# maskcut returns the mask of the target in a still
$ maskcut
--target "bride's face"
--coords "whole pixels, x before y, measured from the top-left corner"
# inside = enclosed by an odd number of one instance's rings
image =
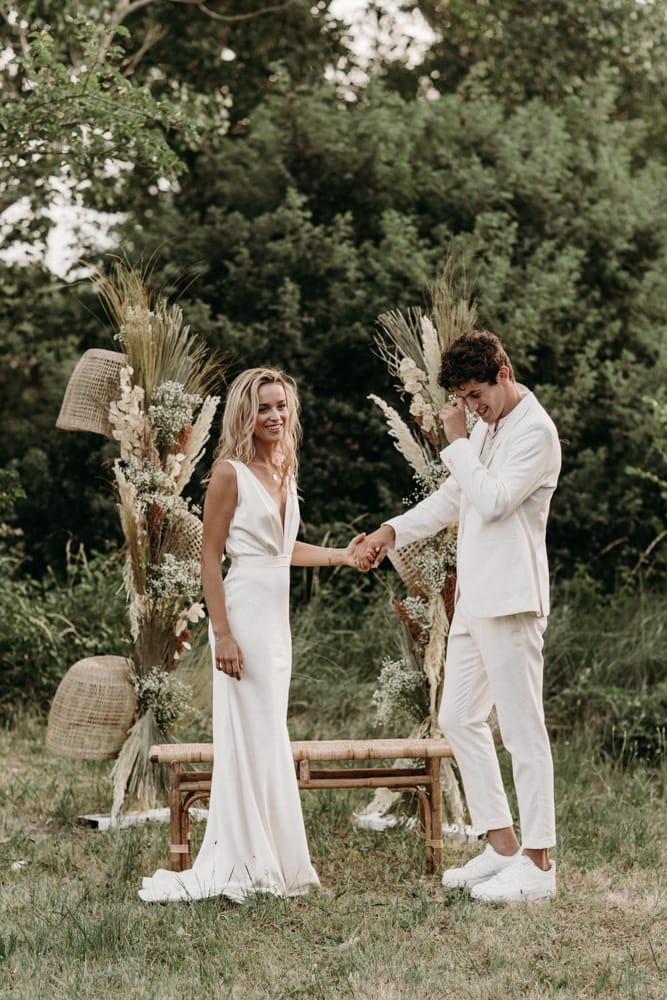
[[[257,439],[266,443],[280,441],[284,434],[288,418],[288,408],[284,386],[278,383],[269,383],[261,386],[259,390],[259,405],[253,435]]]

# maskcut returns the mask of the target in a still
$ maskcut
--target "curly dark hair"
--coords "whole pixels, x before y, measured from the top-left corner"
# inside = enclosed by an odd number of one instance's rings
[[[504,365],[509,368],[510,376],[514,381],[514,373],[509,359],[498,338],[490,332],[475,330],[456,338],[443,354],[439,379],[440,384],[444,389],[452,390],[471,380],[481,383],[486,382],[496,384],[499,368]]]

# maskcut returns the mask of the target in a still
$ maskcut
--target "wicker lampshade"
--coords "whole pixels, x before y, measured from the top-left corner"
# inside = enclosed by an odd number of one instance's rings
[[[431,595],[428,585],[423,578],[423,574],[416,562],[416,558],[429,547],[430,539],[425,539],[410,543],[397,549],[390,549],[387,554],[389,559],[411,594],[426,599]]]
[[[388,558],[412,595],[428,600],[431,595],[429,586],[425,580],[421,568],[417,565],[416,558],[427,549],[430,543],[430,539],[424,539],[406,545],[400,548],[388,551]],[[446,576],[442,594],[448,621],[452,620],[456,596],[457,576],[456,572],[452,570]]]
[[[117,756],[126,738],[136,712],[136,695],[129,676],[133,661],[119,656],[98,656],[82,659],[72,665],[58,687],[49,714],[46,741],[46,748],[59,756],[84,759],[112,759]]]
[[[202,533],[203,529],[201,519],[192,513],[188,513],[179,519],[177,526],[168,545],[168,551],[181,560],[199,561],[201,552]]]
[[[60,412],[55,425],[62,430],[88,431],[112,437],[112,429],[108,419],[110,403],[120,397],[119,375],[121,368],[127,364],[127,358],[124,354],[101,349],[90,349],[85,352],[77,363],[68,382]]]

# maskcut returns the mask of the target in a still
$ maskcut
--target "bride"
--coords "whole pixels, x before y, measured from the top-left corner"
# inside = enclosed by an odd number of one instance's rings
[[[289,621],[289,566],[355,565],[354,552],[363,535],[355,537],[346,548],[329,548],[298,542],[299,512],[296,484],[300,430],[298,399],[293,383],[280,372],[266,367],[244,370],[229,387],[220,438],[203,507],[202,581],[209,618],[209,634],[213,664],[213,727],[214,759],[208,821],[201,848],[191,869],[179,873],[160,869],[144,881],[138,895],[146,902],[193,900],[221,894],[240,903],[254,893],[297,896],[320,884],[309,855],[286,721],[291,665],[291,639]],[[223,581],[221,564],[225,551],[232,564]]]

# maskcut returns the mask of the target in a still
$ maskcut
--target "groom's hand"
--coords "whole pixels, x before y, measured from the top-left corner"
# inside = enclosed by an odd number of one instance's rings
[[[458,398],[450,402],[446,403],[439,412],[438,419],[450,444],[457,439],[467,437],[466,422],[466,405],[464,399]]]
[[[374,532],[366,536],[365,540],[358,546],[355,554],[358,566],[364,572],[378,567],[389,549],[393,547],[395,538],[394,529],[385,524]]]

